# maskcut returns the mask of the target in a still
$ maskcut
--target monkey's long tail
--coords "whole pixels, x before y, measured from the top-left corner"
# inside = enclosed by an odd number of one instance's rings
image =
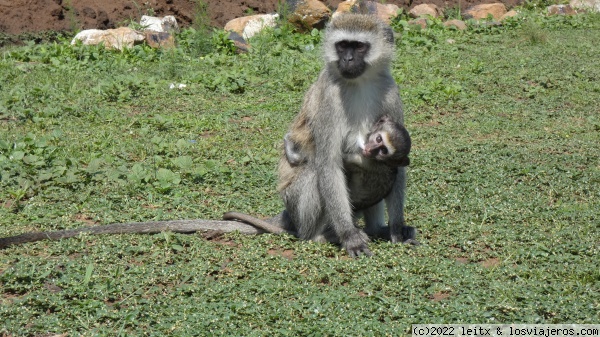
[[[274,225],[264,220],[259,219],[254,217],[247,214],[235,212],[228,212],[223,215],[223,220],[235,220],[242,221],[253,226],[262,230],[268,233],[277,234],[289,234],[295,236],[297,235],[293,232],[285,229],[276,225]]]
[[[87,233],[95,235],[100,234],[125,234],[129,233],[146,234],[154,234],[166,231],[181,233],[190,233],[200,231],[210,231],[229,232],[238,231],[243,234],[260,234],[266,232],[271,232],[260,227],[234,221],[225,221],[197,219],[195,220],[181,220],[127,223],[120,223],[91,227],[57,231],[24,233],[20,235],[4,238],[0,238],[0,249],[4,249],[12,245],[38,241],[43,240],[58,240],[77,236],[82,233]],[[238,213],[234,213],[238,219],[242,220]]]

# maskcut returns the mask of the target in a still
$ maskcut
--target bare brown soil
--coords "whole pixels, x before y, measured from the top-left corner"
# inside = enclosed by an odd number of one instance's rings
[[[147,14],[153,14],[157,16],[174,15],[182,28],[191,25],[195,18],[197,11],[197,1],[190,0],[38,0],[0,0],[0,33],[15,34],[46,31],[64,31],[95,28],[102,29],[118,27],[133,21],[138,23],[141,16]],[[208,5],[208,15],[212,26],[223,28],[226,22],[234,18],[250,14],[272,13],[277,11],[279,0],[204,0]],[[393,3],[408,10],[417,4],[426,3],[433,3],[444,8],[451,8],[460,5],[463,9],[475,4],[497,2],[492,0],[389,0],[385,3]],[[329,0],[323,2],[334,10],[342,0]],[[517,4],[520,0],[499,0],[510,8]]]

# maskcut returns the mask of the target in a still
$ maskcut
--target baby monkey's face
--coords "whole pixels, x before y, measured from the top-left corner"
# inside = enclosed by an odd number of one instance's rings
[[[385,160],[395,153],[395,148],[390,140],[389,134],[384,131],[379,132],[371,133],[367,138],[363,148],[362,149],[362,155],[368,158],[381,161]]]
[[[411,140],[408,131],[400,124],[394,121],[386,115],[381,117],[374,126],[371,132],[367,135],[366,139],[361,147],[361,152],[364,157],[385,163],[390,166],[408,166],[410,162],[408,157],[411,145]]]

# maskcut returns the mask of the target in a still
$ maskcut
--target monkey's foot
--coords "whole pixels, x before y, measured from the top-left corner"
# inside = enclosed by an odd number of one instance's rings
[[[350,257],[354,258],[358,257],[362,255],[369,256],[373,256],[372,252],[368,249],[367,242],[369,241],[367,236],[362,230],[357,230],[348,238],[342,243],[342,247],[347,251]]]
[[[404,226],[400,226],[399,231],[391,228],[392,233],[390,233],[390,240],[394,243],[399,243],[415,245],[421,245],[416,239],[416,228],[409,226],[402,225]]]

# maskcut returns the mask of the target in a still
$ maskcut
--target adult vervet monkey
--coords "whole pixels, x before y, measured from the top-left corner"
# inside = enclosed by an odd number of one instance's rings
[[[368,237],[355,223],[356,211],[351,204],[353,190],[349,192],[344,169],[344,155],[356,151],[356,139],[361,135],[366,135],[380,116],[387,115],[395,121],[403,125],[403,110],[397,86],[391,74],[390,64],[394,57],[393,31],[374,16],[359,14],[343,14],[334,18],[328,26],[323,44],[325,65],[317,80],[307,91],[302,108],[289,129],[289,140],[306,155],[306,162],[297,166],[291,166],[284,154],[280,160],[278,188],[285,204],[285,210],[282,217],[286,229],[295,232],[301,239],[336,242],[346,249],[350,256],[371,255],[367,245]],[[406,183],[404,167],[399,167],[388,189],[377,190],[369,189],[370,199],[386,201],[389,220],[389,237],[392,242],[414,242],[415,229],[405,225],[403,209]],[[381,202],[362,210],[368,233],[385,233],[385,211]],[[364,174],[375,178],[379,172],[365,169]]]

